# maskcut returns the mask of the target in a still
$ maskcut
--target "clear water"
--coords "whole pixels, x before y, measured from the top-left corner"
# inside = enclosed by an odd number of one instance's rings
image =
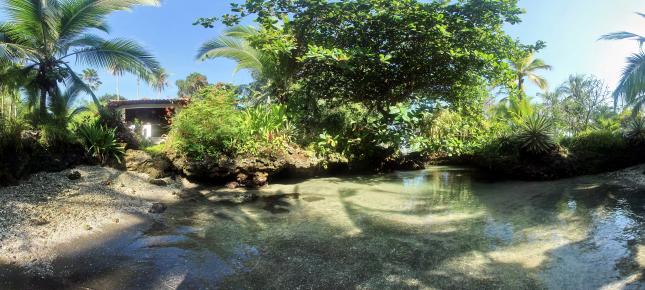
[[[28,278],[15,275],[5,280],[6,287],[121,289],[524,289],[644,289],[645,245],[643,237],[645,205],[645,192],[616,185],[609,185],[599,177],[586,177],[553,182],[512,182],[490,183],[475,181],[467,169],[438,167],[429,170],[360,177],[314,179],[291,184],[273,185],[265,191],[282,194],[277,198],[263,198],[245,205],[214,204],[206,201],[189,201],[172,207],[165,213],[166,221],[143,232],[125,233],[77,256],[59,260],[54,266],[55,277]]]

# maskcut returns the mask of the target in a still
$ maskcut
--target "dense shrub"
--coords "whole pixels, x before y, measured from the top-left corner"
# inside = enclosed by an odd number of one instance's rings
[[[115,160],[119,163],[121,163],[121,158],[124,154],[124,149],[121,145],[117,143],[115,131],[117,129],[107,127],[96,122],[91,123],[86,123],[79,126],[76,132],[87,153],[104,165],[113,160]]]
[[[626,133],[626,137],[629,142],[636,145],[641,145],[645,144],[645,118],[640,117],[636,117],[628,122]]]
[[[267,105],[265,106],[258,106],[244,109],[241,113],[238,138],[236,139],[237,143],[235,145],[239,153],[259,154],[261,150],[268,150],[279,151],[286,147],[289,143],[293,143],[293,139],[297,132],[295,128],[288,118],[286,107],[282,105]]]
[[[537,156],[545,154],[551,151],[556,145],[553,136],[553,126],[550,120],[544,116],[537,114],[533,114],[523,118],[515,127],[515,137],[517,141],[521,152]]]
[[[193,102],[177,114],[174,119],[169,136],[168,148],[198,160],[209,158],[218,158],[221,154],[231,156],[242,154],[260,155],[282,150],[291,142],[295,133],[295,127],[290,124],[285,107],[280,105],[265,105],[240,109],[236,106],[235,97],[235,92],[232,88],[222,85],[214,85],[201,90]]]
[[[235,154],[235,140],[238,136],[241,117],[235,106],[233,91],[218,86],[211,86],[201,90],[193,102],[188,106],[180,111],[174,118],[169,137],[169,146],[173,149],[192,158],[201,160],[209,156],[214,157],[224,154]]]
[[[625,139],[620,132],[614,132],[607,130],[589,130],[578,134],[574,137],[570,137],[564,138],[560,141],[561,145],[567,148],[574,153],[586,152],[607,153],[617,150],[622,150],[626,149],[626,144]]]
[[[21,137],[21,133],[26,128],[25,124],[18,120],[13,120],[7,119],[0,117],[0,151],[1,155],[10,154],[12,152],[16,152],[20,150],[22,146]]]

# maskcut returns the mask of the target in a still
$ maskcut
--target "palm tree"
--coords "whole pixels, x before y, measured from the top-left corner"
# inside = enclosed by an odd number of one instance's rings
[[[86,83],[91,90],[95,91],[99,88],[102,83],[99,78],[97,71],[93,69],[84,69],[82,73],[82,78]]]
[[[634,113],[637,113],[645,102],[645,51],[642,49],[645,44],[645,37],[631,32],[621,31],[623,32],[616,32],[604,35],[599,39],[604,40],[631,40],[636,41],[639,45],[640,51],[631,55],[627,59],[627,64],[623,70],[621,78],[613,94],[615,104],[622,98],[626,103],[634,106]],[[636,13],[644,18],[645,14],[641,13]]]
[[[518,88],[521,94],[525,93],[524,92],[524,79],[527,78],[545,92],[548,88],[548,84],[546,80],[541,76],[537,74],[537,71],[542,70],[550,70],[553,68],[550,66],[545,64],[543,60],[534,58],[534,52],[529,52],[523,57],[518,58],[514,60],[510,63],[513,70],[517,76]],[[522,97],[520,95],[520,100]]]
[[[161,94],[165,89],[168,85],[168,79],[169,75],[167,74],[165,70],[161,69],[154,77],[154,81],[153,79],[152,84],[153,89],[157,92],[157,98],[160,98]]]
[[[39,115],[45,118],[47,114],[47,99],[55,96],[60,83],[74,84],[90,94],[98,105],[97,97],[71,67],[69,62],[75,60],[76,64],[105,68],[117,67],[121,70],[141,76],[148,80],[161,67],[155,58],[137,43],[124,39],[108,40],[92,32],[97,31],[108,33],[109,29],[105,22],[108,15],[115,11],[129,9],[137,5],[158,5],[160,0],[4,0],[2,6],[8,20],[0,25],[0,58],[23,61],[22,73],[32,76],[30,85],[39,97]]]
[[[49,110],[51,113],[51,117],[55,124],[66,127],[73,117],[79,113],[80,113],[89,109],[87,107],[83,106],[74,107],[79,95],[83,90],[80,86],[72,86],[63,92],[60,91],[60,90],[50,98],[49,105]]]
[[[107,68],[108,73],[113,76],[115,77],[116,89],[115,94],[116,96],[120,96],[120,87],[119,85],[120,77],[123,73],[121,69],[120,69],[115,66],[111,66]]]
[[[0,60],[0,118],[15,118],[17,114],[17,104],[20,96],[19,91],[23,80],[20,78],[19,67],[15,64]]]
[[[187,76],[185,80],[177,80],[176,85],[179,89],[178,93],[179,97],[186,98],[192,97],[196,93],[201,89],[209,85],[207,77],[199,73],[192,73]]]
[[[198,53],[197,58],[202,61],[221,57],[231,59],[237,62],[237,66],[234,71],[235,73],[241,70],[248,70],[257,81],[263,83],[268,98],[272,95],[276,96],[278,100],[284,102],[285,94],[290,84],[294,61],[288,57],[272,54],[255,48],[251,45],[250,40],[261,36],[262,32],[252,26],[234,26],[225,31],[222,35],[203,44]]]

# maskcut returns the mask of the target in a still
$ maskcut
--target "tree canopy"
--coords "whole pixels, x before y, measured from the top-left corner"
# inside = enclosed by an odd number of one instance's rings
[[[278,58],[287,58],[295,64],[292,85],[309,99],[336,99],[359,102],[386,115],[388,107],[418,97],[457,102],[465,90],[485,83],[491,86],[508,83],[512,77],[507,60],[521,53],[523,46],[503,31],[503,24],[516,24],[522,11],[514,0],[492,1],[424,2],[415,0],[353,0],[343,1],[309,0],[290,1],[276,0],[247,0],[243,5],[232,4],[233,13],[217,18],[202,18],[196,22],[207,27],[217,19],[234,26],[243,17],[253,14],[265,33],[249,41],[252,47]]]

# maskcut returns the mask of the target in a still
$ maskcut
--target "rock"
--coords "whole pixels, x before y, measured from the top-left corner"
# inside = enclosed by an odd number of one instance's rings
[[[166,211],[167,207],[165,204],[161,203],[153,203],[153,205],[151,207],[148,212],[154,214],[158,214],[162,213]]]
[[[225,187],[230,189],[234,189],[240,186],[239,182],[233,181],[228,183],[225,186]]]
[[[256,172],[253,178],[252,186],[259,187],[260,187],[264,186],[268,184],[268,173],[262,172]]]
[[[84,225],[84,229],[88,231],[92,230],[93,228],[89,225],[85,224],[87,225]]]
[[[167,186],[168,184],[168,182],[167,181],[163,179],[157,178],[158,179],[153,179],[149,180],[149,183],[154,185],[161,186]]]
[[[238,173],[236,177],[237,183],[239,184],[243,184],[247,182],[249,177],[248,176],[247,174],[243,173]]]
[[[67,178],[70,180],[77,180],[81,178],[81,173],[78,171],[73,171],[67,175]]]
[[[142,150],[127,150],[124,158],[127,171],[132,171],[149,174],[150,178],[156,179],[169,176],[172,165],[170,161],[165,156],[153,156]]]

